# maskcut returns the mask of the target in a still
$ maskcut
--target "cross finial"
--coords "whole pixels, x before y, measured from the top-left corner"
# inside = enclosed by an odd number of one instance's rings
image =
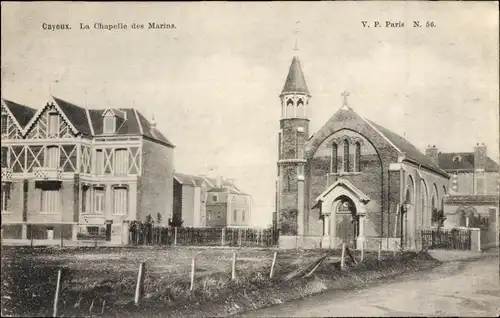
[[[347,98],[350,94],[346,91],[344,89],[344,92],[340,94],[342,95],[340,96],[343,96],[343,106],[347,106]]]
[[[296,23],[296,27],[294,31],[295,38],[294,51],[298,51],[299,50],[298,47],[298,35],[300,31],[299,28],[300,21],[297,21]]]

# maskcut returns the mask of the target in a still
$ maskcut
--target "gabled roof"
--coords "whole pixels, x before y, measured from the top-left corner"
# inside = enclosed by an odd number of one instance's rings
[[[174,178],[180,183],[184,185],[196,186],[200,186],[202,185],[204,181],[202,177],[175,172],[174,174]]]
[[[309,93],[303,72],[301,68],[300,59],[295,55],[292,60],[286,80],[281,94],[290,93],[298,93],[309,94]]]
[[[132,108],[123,108],[119,109],[115,108],[105,109],[88,109],[62,99],[57,97],[52,96],[53,101],[56,108],[75,134],[78,133],[89,136],[95,136],[102,135],[103,131],[103,120],[102,116],[104,112],[109,110],[122,119],[118,124],[116,135],[141,135],[152,140],[160,142],[170,147],[175,147],[167,138],[138,111]],[[18,122],[25,134],[50,104],[48,103],[40,109],[35,109],[6,100],[2,98],[2,102],[7,109]]]
[[[234,183],[227,179],[223,179],[222,187],[217,187],[215,178],[212,178],[204,176],[198,176],[175,172],[174,177],[178,182],[184,185],[195,186],[201,186],[204,182],[208,187],[208,192],[226,192],[238,194],[246,194],[237,187]]]
[[[443,169],[448,171],[459,170],[474,170],[474,152],[455,152],[453,153],[438,153],[438,160],[439,166]],[[499,165],[493,160],[487,156],[485,166],[485,171],[490,172],[499,172]],[[457,156],[461,157],[459,161],[452,160]]]
[[[85,135],[92,135],[91,129],[89,125],[89,121],[88,121],[86,109],[56,97],[52,97],[61,110],[65,115],[68,119],[79,132]]]
[[[4,104],[18,123],[21,129],[25,127],[36,112],[37,110],[33,108],[16,103],[2,98],[2,100]]]
[[[376,124],[370,120],[364,119],[370,125],[384,138],[399,152],[405,154],[405,158],[410,160],[427,168],[435,172],[446,175],[448,174],[438,166],[431,161],[428,157],[421,152],[412,144],[404,138],[391,131],[386,128]]]
[[[357,197],[360,201],[365,202],[369,202],[370,198],[355,186],[349,181],[345,179],[339,179],[330,186],[314,200],[317,202],[321,200],[322,201],[325,199],[332,190],[340,186],[345,187],[343,188],[347,189]]]

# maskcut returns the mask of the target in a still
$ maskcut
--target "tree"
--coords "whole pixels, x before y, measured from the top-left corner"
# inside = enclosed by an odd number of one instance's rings
[[[170,227],[182,227],[183,221],[181,218],[182,217],[178,214],[174,214],[173,219],[169,219],[168,223]]]
[[[442,209],[433,208],[432,215],[433,224],[434,222],[437,226],[437,230],[439,231],[441,227],[445,226],[444,225],[444,221],[447,219]]]

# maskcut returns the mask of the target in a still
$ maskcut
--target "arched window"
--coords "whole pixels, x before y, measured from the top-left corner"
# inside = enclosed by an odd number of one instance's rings
[[[344,172],[348,172],[350,171],[350,167],[349,156],[350,158],[349,149],[349,142],[346,138],[346,140],[344,140],[344,152],[343,156]]]
[[[333,143],[332,146],[331,159],[331,163],[330,170],[332,173],[336,173],[338,172],[337,168],[338,152],[338,147],[336,143]]]
[[[360,166],[361,147],[361,146],[359,142],[356,142],[355,147],[355,166],[354,171],[359,172],[361,171]]]

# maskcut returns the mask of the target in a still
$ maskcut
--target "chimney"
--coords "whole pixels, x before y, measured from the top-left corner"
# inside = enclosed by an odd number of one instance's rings
[[[216,187],[218,188],[222,188],[223,186],[223,177],[221,176],[217,176],[216,181]]]
[[[485,169],[485,165],[487,156],[487,151],[486,147],[483,142],[481,145],[478,142],[474,148],[474,169]]]
[[[431,148],[430,144],[426,150],[426,155],[435,165],[439,166],[438,157],[438,150],[434,144]]]

